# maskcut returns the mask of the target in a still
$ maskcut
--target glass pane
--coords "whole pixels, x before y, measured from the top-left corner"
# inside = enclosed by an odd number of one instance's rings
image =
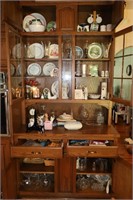
[[[120,97],[120,93],[121,83],[121,79],[114,79],[113,88],[113,96],[116,97]]]
[[[66,99],[71,98],[71,87],[70,89],[71,83],[71,70],[72,62],[70,61],[63,61],[62,72],[62,99]]]
[[[122,59],[124,58],[117,58],[115,59],[114,72],[114,77],[121,77],[122,75]]]
[[[14,31],[9,30],[9,47],[10,61],[9,72],[11,76],[11,89],[12,93],[11,94],[11,98],[14,99],[22,97],[22,73],[21,56],[21,47],[22,49],[21,42],[21,38],[13,32]]]
[[[124,78],[132,78],[133,64],[133,54],[132,56],[128,56],[124,57],[124,62],[123,75]]]
[[[72,37],[69,35],[67,35],[62,37],[62,89],[61,87],[62,95],[62,99],[68,99],[72,98],[72,91],[71,87],[72,83],[72,54],[73,56],[72,47]]]
[[[122,90],[122,98],[126,100],[131,100],[132,86],[132,78],[131,80],[125,79],[123,81],[122,87],[123,85]]]
[[[132,54],[133,56],[133,32],[130,32],[126,34],[125,37],[125,44],[124,55],[128,55]]]
[[[115,40],[115,57],[122,56],[123,54],[123,50],[122,52],[123,46],[123,34],[122,36],[116,37]]]
[[[14,32],[9,31],[9,42],[10,54],[11,58],[18,59],[22,58],[21,57],[21,50],[20,37],[19,37],[13,33]]]

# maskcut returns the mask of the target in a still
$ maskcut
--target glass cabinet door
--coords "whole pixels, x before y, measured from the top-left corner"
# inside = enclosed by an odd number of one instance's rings
[[[121,101],[131,102],[132,92],[132,80],[133,62],[133,40],[130,38],[133,38],[133,32],[131,31],[131,27],[129,27],[122,32],[122,34],[121,36],[118,32],[118,36],[115,39],[115,62],[114,66],[113,83],[113,97],[121,100]]]
[[[10,95],[10,99],[11,101],[17,99],[21,98],[23,95],[23,83],[22,79],[23,75],[22,58],[22,44],[21,37],[11,29],[7,26],[7,38],[8,54],[7,52],[8,58],[8,64],[9,64],[8,68],[9,80],[9,84],[8,86],[11,92],[9,93]]]
[[[62,94],[61,98],[64,99],[71,99],[72,97],[72,73],[73,75],[72,69],[73,71],[72,66],[73,59],[74,53],[73,55],[72,40],[72,36],[66,35],[68,36],[62,36],[62,65],[61,63],[62,67],[62,87],[61,85]]]

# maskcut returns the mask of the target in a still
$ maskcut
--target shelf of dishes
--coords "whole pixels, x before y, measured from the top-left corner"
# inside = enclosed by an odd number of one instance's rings
[[[56,29],[56,19],[55,21],[51,21],[47,22],[45,17],[42,14],[38,13],[31,13],[27,15],[23,18],[23,20],[22,24],[24,32],[44,32],[44,31],[48,32],[55,31]],[[111,32],[112,30],[112,24],[110,23],[105,24],[101,24],[103,20],[104,17],[100,16],[100,15],[95,9],[92,13],[92,9],[91,12],[90,16],[87,17],[87,20],[85,17],[85,21],[77,25],[77,32],[99,32],[97,31],[104,32]],[[54,8],[54,11],[52,10],[53,13],[56,13],[56,8]],[[49,12],[51,12],[51,8],[50,11],[48,8]],[[87,12],[90,13],[90,11]]]
[[[57,43],[59,42],[53,43],[52,41],[48,41],[48,42],[44,40],[44,41],[37,42],[33,43],[33,41],[30,45],[30,43],[24,45],[24,54],[23,58],[25,58],[32,59],[30,58],[40,59],[44,58],[57,59],[59,58],[59,46]],[[109,58],[109,54],[111,43],[106,43],[102,42],[100,43],[93,41],[95,42],[89,42],[89,40],[84,40],[81,49],[80,44],[75,46],[75,59],[80,59],[84,58],[88,59],[88,58],[93,60],[102,59],[107,59]],[[72,51],[72,41],[67,39],[63,41],[62,54],[62,59],[66,58],[71,59],[73,54]],[[22,57],[21,52],[22,48],[21,43],[18,43],[11,47],[11,53],[10,57],[16,59],[21,59]]]

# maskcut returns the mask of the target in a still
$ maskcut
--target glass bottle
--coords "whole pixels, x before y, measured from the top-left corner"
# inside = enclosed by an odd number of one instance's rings
[[[86,40],[84,46],[84,57],[87,58],[88,58],[88,50],[89,42],[90,41]]]
[[[93,23],[91,24],[90,31],[98,31],[99,26],[97,22],[96,21],[96,11],[93,11]]]
[[[104,122],[104,117],[102,112],[100,112],[102,111],[98,112],[97,117],[97,123],[98,125],[102,125]]]

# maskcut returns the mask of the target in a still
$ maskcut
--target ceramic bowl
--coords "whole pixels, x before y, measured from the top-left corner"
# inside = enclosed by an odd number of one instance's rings
[[[89,94],[89,98],[94,99],[99,99],[101,95],[99,94]]]
[[[45,30],[45,26],[44,25],[36,24],[32,24],[28,26],[30,27],[29,28],[30,32],[43,32]]]

